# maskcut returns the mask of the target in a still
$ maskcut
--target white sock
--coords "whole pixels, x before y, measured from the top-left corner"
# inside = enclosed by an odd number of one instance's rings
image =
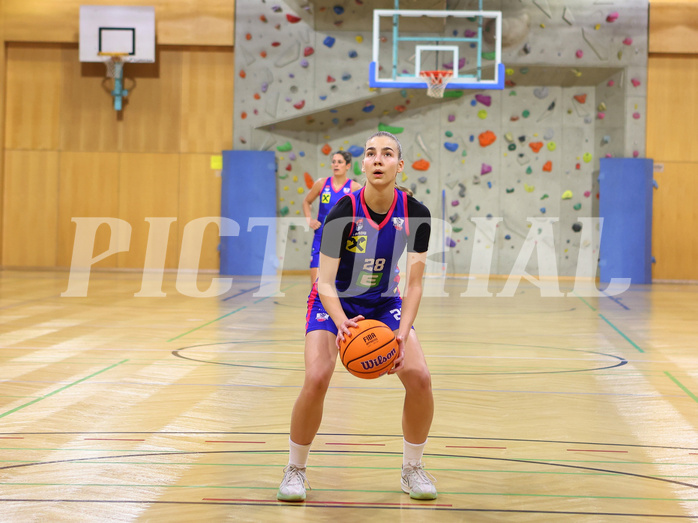
[[[414,444],[407,442],[403,437],[403,467],[409,464],[413,466],[418,465],[421,461],[423,454],[425,446],[428,440],[421,444]]]
[[[289,465],[293,465],[299,468],[305,468],[307,463],[309,453],[311,444],[305,445],[299,445],[295,443],[289,438],[289,445],[290,449],[289,454]]]

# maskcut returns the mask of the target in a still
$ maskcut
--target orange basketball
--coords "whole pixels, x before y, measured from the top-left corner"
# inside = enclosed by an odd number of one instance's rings
[[[377,378],[388,372],[392,367],[398,352],[398,343],[392,330],[385,324],[377,320],[368,319],[357,322],[359,326],[350,328],[351,336],[345,336],[344,340],[340,345],[340,357],[343,364],[350,373],[360,378],[369,379]]]

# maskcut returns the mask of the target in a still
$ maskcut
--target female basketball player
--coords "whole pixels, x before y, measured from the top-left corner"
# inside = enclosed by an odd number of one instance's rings
[[[328,212],[336,203],[340,199],[347,194],[358,190],[361,186],[357,182],[348,180],[347,173],[350,167],[352,158],[350,153],[343,151],[333,152],[331,164],[333,176],[325,178],[319,178],[306,196],[303,202],[303,212],[310,226],[315,231],[311,250],[310,269],[311,284],[316,281],[318,274],[319,258],[321,243],[323,224]],[[317,219],[311,219],[311,205],[318,196],[321,196],[318,211]]]
[[[324,400],[335,366],[339,343],[361,319],[370,318],[384,322],[396,332],[399,353],[389,374],[397,374],[405,389],[402,423],[404,450],[401,482],[402,490],[415,499],[436,499],[437,492],[421,461],[433,416],[433,400],[430,375],[420,343],[412,327],[422,297],[422,282],[430,232],[430,214],[426,207],[396,187],[396,177],[404,168],[401,146],[396,137],[386,132],[378,132],[367,140],[362,166],[366,179],[365,187],[341,199],[331,210],[326,219],[320,253],[319,276],[309,296],[305,340],[305,381],[292,411],[289,462],[276,498],[286,501],[303,501],[306,496],[306,465],[311,444],[321,424]],[[398,292],[397,262],[406,248],[407,252],[406,282],[402,299]]]

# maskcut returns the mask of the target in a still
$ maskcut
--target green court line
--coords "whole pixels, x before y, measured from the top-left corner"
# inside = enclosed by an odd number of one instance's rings
[[[126,359],[107,367],[92,374],[60,388],[43,396],[37,398],[27,403],[10,410],[4,413],[0,414],[0,419],[6,416],[22,409],[44,399],[54,395],[64,390],[80,383],[109,370],[128,361],[128,359]]]
[[[663,372],[680,388],[690,397],[695,401],[698,403],[698,397],[694,394],[687,388],[681,383],[672,375],[667,371]]]
[[[642,349],[636,344],[627,336],[619,329],[605,317],[601,314],[599,312],[599,317],[600,317],[609,324],[612,328],[641,353],[642,353],[646,352]]]
[[[171,339],[167,340],[167,342],[171,342],[176,340],[198,330],[218,321],[227,317],[242,310],[248,308],[245,306],[243,306],[222,316],[192,329],[181,334]]]
[[[242,310],[247,308],[247,306],[243,306],[239,308],[220,317],[194,328],[166,341],[171,342],[183,337],[189,334],[225,318],[229,316]],[[298,283],[295,283],[281,290],[282,293],[294,286],[298,285]],[[267,296],[252,303],[256,304],[271,296]]]
[[[587,305],[592,311],[595,311],[598,310],[591,305],[585,300],[575,292],[573,292],[573,294]]]

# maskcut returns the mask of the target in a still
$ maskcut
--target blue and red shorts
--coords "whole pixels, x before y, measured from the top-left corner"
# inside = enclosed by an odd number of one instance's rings
[[[401,314],[402,298],[398,295],[378,299],[368,302],[359,298],[340,298],[340,302],[346,315],[350,318],[360,315],[367,319],[373,319],[381,321],[394,331],[399,328]],[[322,305],[317,288],[317,283],[314,283],[307,302],[306,333],[316,330],[326,330],[336,335],[338,331],[332,319]]]

